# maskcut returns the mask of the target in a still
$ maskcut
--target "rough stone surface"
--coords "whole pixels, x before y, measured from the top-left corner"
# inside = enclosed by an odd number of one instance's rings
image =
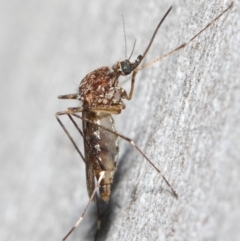
[[[233,9],[184,49],[146,69],[137,75],[135,92],[132,101],[126,103],[127,107],[120,116],[116,116],[117,128],[119,132],[134,139],[143,151],[164,174],[179,195],[178,201],[174,198],[160,176],[129,143],[121,142],[121,151],[111,200],[102,210],[103,219],[102,228],[99,234],[99,240],[139,240],[143,241],[168,240],[202,240],[235,241],[240,240],[239,224],[240,220],[240,79],[239,57],[240,39],[239,1],[236,1]],[[1,106],[0,185],[0,234],[1,240],[16,241],[61,240],[77,219],[83,210],[88,200],[86,188],[84,164],[79,157],[56,121],[54,113],[79,104],[75,101],[58,100],[57,95],[74,93],[81,79],[90,71],[104,65],[111,65],[124,57],[124,42],[122,26],[121,13],[124,15],[129,54],[135,38],[137,42],[133,58],[143,51],[151,37],[153,30],[169,6],[169,1],[128,1],[124,0],[60,1],[13,1],[0,2],[0,50],[1,54],[0,89]],[[161,28],[147,57],[147,62],[167,52],[190,38],[229,5],[229,1],[181,1],[173,1],[173,9]],[[85,219],[69,240],[93,240],[96,222],[96,211],[93,204]],[[80,144],[80,139],[68,120],[63,118],[65,124]],[[129,88],[128,82],[123,85]]]

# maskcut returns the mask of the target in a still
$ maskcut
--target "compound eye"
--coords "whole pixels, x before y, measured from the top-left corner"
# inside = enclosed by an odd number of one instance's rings
[[[125,61],[121,61],[123,62],[120,62],[122,73],[125,75],[129,75],[132,71],[130,64]]]

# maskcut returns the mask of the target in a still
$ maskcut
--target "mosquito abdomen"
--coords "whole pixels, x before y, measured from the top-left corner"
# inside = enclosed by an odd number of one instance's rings
[[[101,198],[105,201],[108,201],[110,196],[111,190],[111,185],[113,181],[114,174],[118,158],[119,149],[118,136],[103,129],[104,128],[99,128],[100,138],[99,145],[101,150],[99,154],[99,156],[105,169],[105,175],[103,179],[100,184],[100,194]],[[113,118],[110,114],[106,114],[103,113],[99,114],[100,120],[100,125],[101,125],[113,131],[116,131]],[[99,174],[97,173],[96,172],[97,178],[98,179]]]
[[[107,202],[109,200],[111,192],[111,185],[113,181],[114,174],[117,162],[119,150],[118,136],[108,131],[101,127],[95,125],[84,120],[84,134],[89,143],[85,143],[85,161],[93,164],[94,168],[95,175],[98,181],[101,171],[105,171],[104,177],[100,183],[100,195],[103,200]],[[87,113],[87,119],[88,119],[97,124],[107,128],[113,131],[116,131],[113,119],[111,115],[101,112],[90,112],[84,113],[85,119]],[[90,196],[94,188],[90,188],[89,193]]]

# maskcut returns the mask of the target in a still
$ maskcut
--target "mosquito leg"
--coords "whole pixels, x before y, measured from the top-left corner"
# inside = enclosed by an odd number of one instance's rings
[[[103,129],[120,137],[130,143],[133,147],[137,149],[138,151],[150,164],[161,176],[167,185],[168,185],[176,199],[178,196],[176,192],[160,170],[154,164],[143,152],[135,143],[133,140],[127,137],[109,129],[103,126],[93,122],[76,114],[71,114],[74,116],[82,120],[84,120],[97,126]]]
[[[135,70],[132,72],[131,85],[131,86],[129,94],[126,94],[128,93],[124,90],[122,93],[121,97],[124,99],[131,100],[133,93],[134,89],[135,77],[137,73],[137,70]]]
[[[83,155],[77,146],[75,142],[70,134],[62,122],[59,117],[59,114],[57,114],[60,113],[60,112],[57,113],[56,112],[56,118],[60,125],[63,129],[66,134],[72,143],[78,153],[81,157],[84,162],[85,162],[85,159]],[[63,115],[62,113],[61,115]]]
[[[79,154],[85,163],[85,159],[83,155],[77,146],[75,142],[70,134],[67,130],[66,128],[60,119],[59,116],[64,115],[69,115],[69,110],[65,111],[63,111],[57,112],[55,116],[56,116],[56,118],[60,125],[63,129],[66,134],[72,143],[76,150]],[[68,99],[73,99],[70,97],[72,97],[76,94],[69,94],[71,95],[66,95],[60,96],[57,98]],[[76,114],[76,112],[82,112],[83,110],[84,109],[80,107],[76,108],[75,107],[71,108],[74,109]],[[81,133],[80,134],[83,136]]]
[[[79,94],[76,93],[74,94],[62,95],[58,96],[58,99],[78,99]]]
[[[126,94],[128,93],[124,90],[122,93],[121,97],[124,99],[131,100],[133,94],[134,88],[135,78],[136,72],[134,71],[132,75],[131,82],[131,88],[129,94]]]
[[[88,142],[82,131],[78,126],[77,124],[73,119],[69,113],[68,116],[74,125],[75,127],[83,138],[85,142],[86,140],[87,142],[88,144]],[[89,145],[90,147],[90,144]]]
[[[62,111],[64,112],[60,112],[56,113],[56,118],[59,123],[68,137],[75,148],[76,150],[79,154],[85,163],[85,159],[83,155],[77,146],[75,142],[70,134],[66,128],[63,124],[59,117],[61,115],[68,115],[68,116],[74,125],[75,127],[83,138],[88,144],[90,148],[92,148],[88,140],[87,141],[81,130],[73,119],[68,112],[69,111]],[[95,156],[98,162],[102,169],[103,170],[105,170],[105,167],[99,158],[100,157]],[[79,107],[78,109],[80,109]]]
[[[57,116],[69,114],[74,113],[84,112],[82,111],[86,110],[86,111],[90,110],[82,107],[71,107],[69,108],[65,111],[61,111],[56,113]]]
[[[97,182],[97,184],[89,200],[89,201],[82,214],[75,224],[72,228],[62,240],[63,241],[65,241],[74,230],[80,223],[83,219],[85,215],[87,210],[88,210],[89,206],[93,200],[96,193],[99,187],[100,183],[104,177],[105,173],[105,171],[101,171],[103,172],[100,172],[100,176]]]
[[[167,16],[170,12],[172,8],[172,5],[167,11],[158,24],[148,45],[143,54],[138,56],[137,61],[136,59],[135,63],[131,64],[131,69],[133,70],[137,68],[143,60],[148,52],[152,44],[159,29],[162,24],[166,18]]]
[[[97,230],[95,235],[95,239],[93,240],[97,241],[98,235],[101,225],[100,207],[99,204],[100,206],[99,202],[99,198],[97,194],[96,194],[95,198],[96,196],[97,211],[98,217],[97,226]]]
[[[145,51],[142,56],[142,60],[141,61],[144,59],[151,46],[158,31],[160,27],[168,15],[172,9],[172,5],[167,11],[160,21],[157,27],[154,32],[149,44],[148,45]]]
[[[115,106],[107,107],[75,107],[70,107],[65,111],[56,112],[58,113],[56,115],[60,116],[61,115],[71,114],[75,113],[79,113],[85,111],[99,111],[111,114],[119,114],[123,108],[123,106],[121,105],[113,105]]]
[[[213,20],[209,23],[202,29],[196,34],[188,41],[182,44],[173,50],[153,60],[148,63],[137,68],[136,71],[138,71],[147,67],[161,60],[185,47],[196,38],[204,31],[208,28],[215,22],[226,12],[232,8],[233,4],[233,1],[230,5]]]

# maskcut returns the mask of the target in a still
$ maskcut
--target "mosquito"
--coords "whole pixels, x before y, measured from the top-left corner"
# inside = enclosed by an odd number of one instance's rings
[[[87,188],[89,197],[89,201],[84,211],[76,223],[62,240],[65,241],[82,220],[91,202],[96,200],[98,190],[102,200],[108,203],[111,193],[111,187],[118,160],[119,146],[118,140],[121,138],[130,143],[149,163],[160,175],[170,189],[175,198],[179,198],[176,192],[160,170],[143,152],[135,143],[133,140],[121,134],[116,131],[112,114],[120,114],[125,108],[124,100],[131,100],[134,90],[134,86],[136,74],[141,70],[161,60],[185,47],[216,21],[233,6],[233,1],[228,7],[189,40],[171,51],[155,59],[144,65],[140,66],[143,60],[146,56],[151,46],[160,27],[171,10],[172,5],[167,11],[157,26],[147,47],[141,56],[141,53],[134,62],[130,62],[131,54],[129,58],[114,64],[111,68],[106,66],[97,69],[87,74],[80,84],[77,93],[57,96],[60,99],[75,99],[81,102],[81,107],[71,107],[64,111],[57,112],[56,115],[57,120],[83,160],[86,167],[86,172]],[[81,152],[70,134],[59,118],[63,115],[67,115],[82,137],[84,141],[84,156]],[[121,87],[118,80],[120,76],[127,76],[131,74],[131,85],[129,93]],[[82,129],[79,127],[74,118],[82,120]]]

